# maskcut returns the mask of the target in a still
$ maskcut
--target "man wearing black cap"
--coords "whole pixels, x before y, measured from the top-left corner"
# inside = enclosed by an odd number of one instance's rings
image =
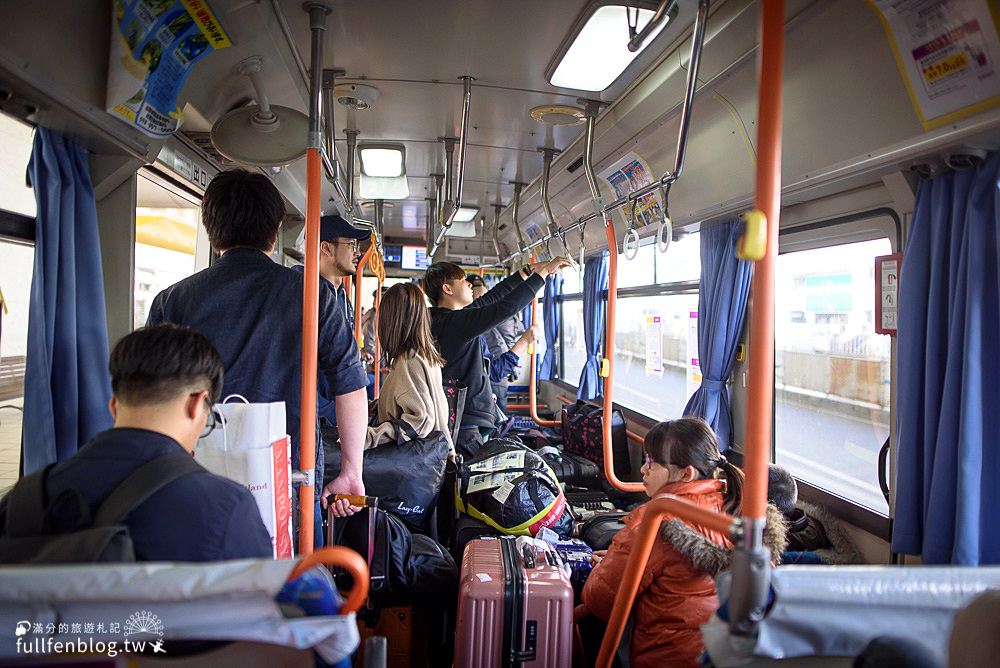
[[[354,310],[344,285],[344,278],[355,275],[360,254],[360,244],[370,237],[370,232],[353,226],[341,216],[334,214],[320,217],[320,250],[319,273],[329,283],[337,298],[337,305],[343,312],[352,330],[354,326]],[[295,267],[301,272],[302,267]]]
[[[169,322],[189,326],[207,337],[219,352],[226,370],[222,395],[239,394],[252,402],[285,402],[286,426],[292,442],[292,466],[299,468],[303,281],[301,275],[270,260],[286,208],[281,195],[267,177],[237,168],[218,174],[209,185],[202,202],[202,221],[213,248],[222,255],[211,266],[158,293],[151,306],[147,325]],[[362,457],[367,419],[366,378],[352,333],[330,290],[319,290],[318,367],[335,395],[343,465],[339,476],[323,489],[323,499],[332,494],[363,494]],[[346,516],[358,510],[343,500],[332,505],[337,516]],[[322,538],[317,526],[314,536]]]

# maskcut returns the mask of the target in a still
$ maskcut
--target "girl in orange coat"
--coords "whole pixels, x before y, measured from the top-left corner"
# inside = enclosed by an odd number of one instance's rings
[[[713,576],[724,564],[719,563],[733,546],[729,537],[667,518],[655,543],[641,579],[633,607],[630,664],[632,668],[661,668],[665,666],[696,666],[703,647],[699,626],[708,620],[719,605]],[[671,494],[703,507],[736,515],[740,513],[744,475],[720,453],[714,431],[701,418],[684,418],[657,424],[645,437],[644,449],[643,484],[648,497]],[[582,592],[583,601],[591,613],[604,620],[608,620],[646,506],[640,506],[626,518],[626,527],[617,534],[606,553],[595,552],[595,566]]]

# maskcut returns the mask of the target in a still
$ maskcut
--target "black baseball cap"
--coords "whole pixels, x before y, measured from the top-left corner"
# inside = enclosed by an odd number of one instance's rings
[[[468,274],[466,277],[466,281],[473,287],[482,286],[486,286],[485,280],[477,274]]]
[[[339,215],[334,214],[322,216],[320,222],[320,241],[332,241],[339,238],[355,239],[360,241],[368,239],[371,233],[370,230],[355,227],[345,219]]]

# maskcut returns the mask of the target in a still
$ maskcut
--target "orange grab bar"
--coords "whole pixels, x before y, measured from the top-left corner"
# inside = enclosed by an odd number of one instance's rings
[[[664,495],[649,501],[642,521],[638,528],[637,535],[618,589],[596,664],[597,668],[609,668],[620,640],[653,545],[657,539],[662,520],[668,516],[728,535],[732,533],[734,518],[724,513],[718,513],[693,504],[673,495]]]
[[[604,377],[603,421],[604,472],[607,479],[614,487],[627,492],[641,492],[645,489],[641,483],[627,483],[620,480],[614,470],[614,460],[612,442],[612,426],[613,404],[612,396],[614,364],[614,342],[617,289],[617,244],[613,222],[605,219],[605,228],[609,252],[608,283],[608,292],[606,314],[605,358],[602,367],[602,374],[606,370]]]
[[[767,234],[765,255],[755,266],[751,291],[752,309],[750,327],[751,347],[749,365],[748,408],[746,416],[744,465],[746,476],[746,488],[743,500],[743,515],[751,519],[765,518],[767,483],[767,469],[771,446],[771,425],[773,405],[774,339],[774,266],[777,249],[781,180],[782,77],[784,26],[784,0],[764,0],[761,11],[761,56],[758,111],[758,157],[756,170],[755,207],[767,217]]]
[[[301,559],[288,577],[289,582],[316,566],[323,565],[341,568],[349,572],[352,577],[353,585],[346,599],[341,608],[341,614],[347,614],[356,612],[367,598],[369,587],[369,572],[366,562],[357,552],[341,546],[321,548]]]
[[[381,293],[382,283],[380,280],[376,292],[374,302],[375,313],[374,318],[374,332],[373,336],[375,337],[374,354],[375,359],[373,364],[374,368],[374,382],[373,395],[375,399],[379,398],[381,370],[380,356],[381,352],[380,343],[378,335],[378,324],[380,309]]]
[[[304,269],[302,327],[302,367],[301,410],[299,432],[300,471],[311,472],[315,467],[317,407],[316,386],[318,371],[319,271],[319,240],[321,185],[321,160],[318,148],[308,148],[307,153],[307,200]],[[298,551],[300,555],[309,555],[313,548],[314,518],[314,485],[301,484],[299,488],[299,520]]]
[[[537,388],[537,347],[535,343],[530,343],[528,352],[530,357],[529,378],[529,404],[530,416],[535,423],[541,426],[555,427],[561,425],[561,421],[541,419],[538,415],[538,408],[536,392]],[[538,311],[538,301],[537,297],[532,301],[531,316],[531,323],[533,327],[538,321],[537,313]]]
[[[369,247],[360,260],[356,270],[355,287],[355,307],[354,330],[354,337],[360,352],[362,346],[361,333],[361,320],[359,316],[359,311],[361,303],[362,277],[364,268],[367,264],[374,247]]]

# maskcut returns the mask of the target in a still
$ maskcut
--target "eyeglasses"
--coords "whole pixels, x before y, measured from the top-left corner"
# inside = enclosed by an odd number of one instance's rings
[[[199,438],[203,439],[206,438],[219,426],[220,422],[215,408],[206,395],[205,399],[208,409],[208,416],[206,420],[206,425],[204,430],[201,434]],[[192,393],[191,396],[195,396],[199,393]]]
[[[351,240],[349,241],[334,241],[329,243],[336,245],[346,245],[352,248],[353,252],[357,253],[360,249],[360,242],[357,240]]]
[[[651,468],[655,462],[651,456],[648,452],[643,452],[644,460],[644,464],[647,468]]]

